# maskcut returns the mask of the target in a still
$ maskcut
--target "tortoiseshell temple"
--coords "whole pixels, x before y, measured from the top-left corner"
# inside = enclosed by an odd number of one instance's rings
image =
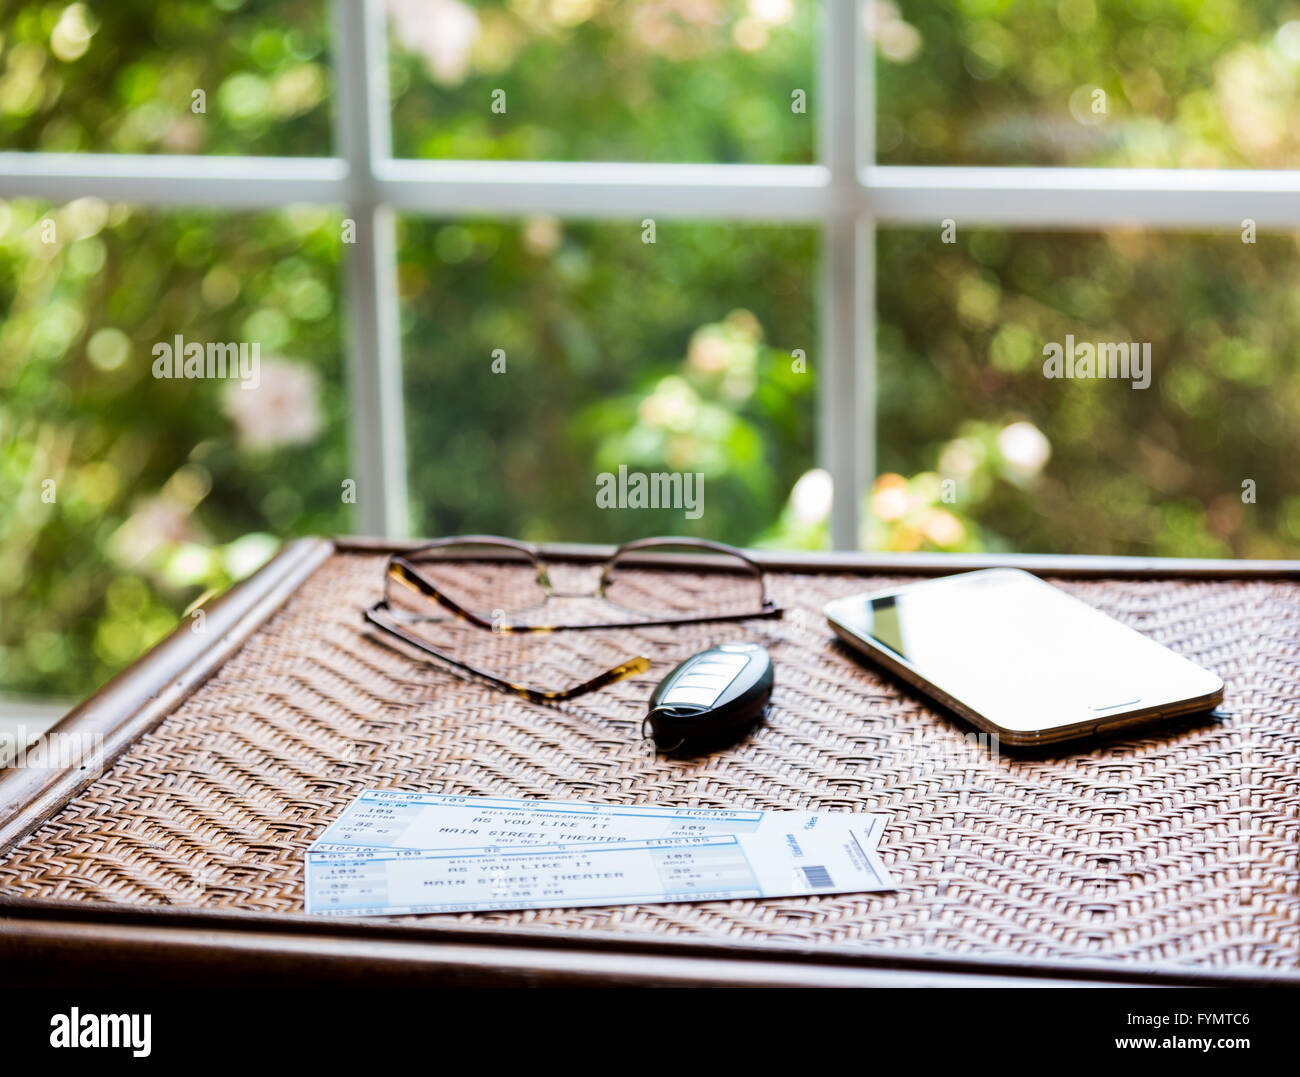
[[[550,691],[539,690],[507,682],[509,690],[533,702],[542,703],[562,702],[600,689],[628,677],[647,672],[650,667],[650,660],[644,656],[639,656],[615,667],[582,684],[566,690]]]

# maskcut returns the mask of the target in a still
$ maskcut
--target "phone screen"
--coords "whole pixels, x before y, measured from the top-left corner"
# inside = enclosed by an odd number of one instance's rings
[[[1213,693],[1223,685],[1218,678],[1152,640],[1035,577],[1016,570],[987,570],[932,581],[836,604],[838,618],[899,659],[925,681],[1003,728],[1024,731],[1051,729],[1167,705]]]

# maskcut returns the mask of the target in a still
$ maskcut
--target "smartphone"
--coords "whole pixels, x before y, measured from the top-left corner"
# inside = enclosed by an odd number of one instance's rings
[[[832,601],[824,609],[832,628],[846,643],[985,731],[1010,745],[1025,746],[1062,742],[1212,708],[1222,701],[1225,684],[1218,676],[1025,571],[999,568],[960,574]]]

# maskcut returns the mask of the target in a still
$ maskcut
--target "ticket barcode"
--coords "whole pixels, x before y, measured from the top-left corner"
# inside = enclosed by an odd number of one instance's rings
[[[830,873],[825,866],[806,866],[801,869],[809,886],[816,888],[830,888],[834,886]]]

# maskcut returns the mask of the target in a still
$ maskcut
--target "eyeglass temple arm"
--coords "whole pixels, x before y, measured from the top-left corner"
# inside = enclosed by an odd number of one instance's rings
[[[655,627],[735,622],[763,618],[783,618],[784,609],[767,599],[763,608],[752,612],[731,614],[716,614],[620,622],[597,622],[589,624],[567,624],[560,626],[497,626],[497,632],[533,632],[615,630],[628,630]]]
[[[402,557],[396,556],[389,562],[388,575],[400,583],[434,601],[456,616],[482,628],[493,629],[493,623],[470,611],[461,606],[430,582]]]
[[[650,660],[644,656],[636,657],[618,665],[575,687],[561,691],[541,692],[531,689],[521,689],[516,686],[511,686],[514,690],[528,693],[527,697],[537,702],[558,702],[574,698],[599,689],[622,680],[648,671],[650,667]]]
[[[608,685],[649,670],[650,662],[646,656],[637,656],[610,669],[585,682],[566,690],[540,690],[508,681],[463,662],[433,647],[413,634],[380,616],[380,612],[388,607],[382,601],[364,611],[365,619],[380,629],[456,668],[480,678],[497,687],[538,704],[561,702],[592,692]]]

